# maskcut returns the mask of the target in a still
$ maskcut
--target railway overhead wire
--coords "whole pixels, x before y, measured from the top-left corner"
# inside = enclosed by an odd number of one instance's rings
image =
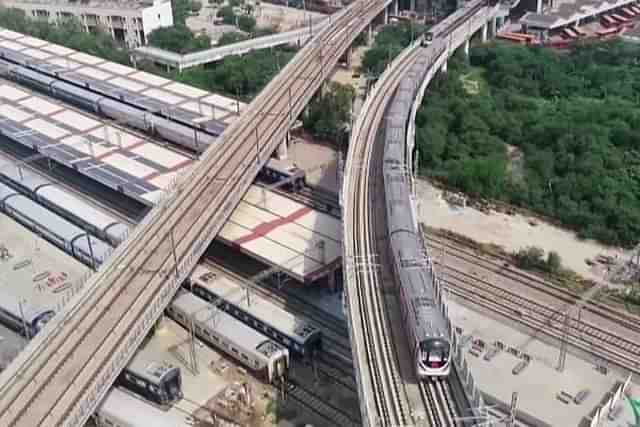
[[[386,0],[355,2],[331,18],[331,22],[308,43],[254,101],[237,121],[225,130],[218,144],[209,148],[199,165],[179,180],[167,196],[145,219],[91,279],[84,289],[28,346],[7,370],[0,375],[0,424],[14,427],[57,426],[79,426],[85,422],[192,268],[219,231],[265,162],[285,136],[286,132],[354,39],[391,2]]]

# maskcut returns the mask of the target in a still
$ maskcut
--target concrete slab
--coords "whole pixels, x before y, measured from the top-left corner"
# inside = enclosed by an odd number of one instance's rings
[[[112,74],[102,71],[100,69],[93,67],[84,67],[76,70],[76,72],[93,78],[99,80],[107,80],[114,77]]]
[[[42,238],[23,227],[4,214],[0,214],[0,244],[8,249],[10,256],[8,260],[0,260],[0,288],[29,302],[54,308],[65,294],[64,290],[77,282],[87,272],[88,268]]]
[[[0,42],[0,47],[4,47],[10,49],[14,51],[21,51],[27,48],[25,46],[18,43],[13,43],[15,42],[5,40],[5,41]]]
[[[45,60],[54,56],[50,53],[37,49],[26,49],[21,51],[21,53],[25,54],[37,59],[41,60]]]
[[[74,50],[56,44],[48,43],[45,42],[43,45],[39,45],[41,49],[51,53],[58,56],[63,56],[71,54],[75,52]]]
[[[121,77],[117,77],[110,80],[109,82],[118,86],[134,92],[138,92],[143,90],[147,88],[147,86],[143,84],[133,81],[133,80]]]
[[[98,67],[111,73],[123,76],[125,76],[136,71],[133,68],[116,63],[112,62],[104,62],[106,63],[99,64]]]
[[[163,90],[157,89],[149,89],[141,93],[144,95],[163,102],[169,105],[176,105],[182,103],[184,100],[184,98],[177,96],[173,95],[169,92]]]
[[[289,146],[289,159],[298,167],[306,171],[306,180],[308,184],[313,187],[318,187],[328,191],[338,193],[337,166],[337,154],[334,148],[324,144],[310,143],[299,139]]]
[[[518,349],[530,356],[532,360],[526,368],[515,376],[512,371],[521,360],[508,351],[499,352],[491,361],[484,360],[485,353],[480,352],[477,357],[469,352],[472,340],[469,340],[465,350],[471,371],[482,391],[492,398],[509,404],[513,392],[519,392],[518,409],[538,420],[539,425],[560,426],[578,426],[614,388],[618,381],[624,381],[624,374],[609,370],[608,374],[604,375],[596,371],[597,361],[582,359],[570,353],[567,356],[564,372],[556,370],[560,348],[530,336],[528,332],[514,327],[511,321],[506,321],[492,314],[485,314],[474,311],[452,299],[449,306],[449,312],[453,325],[463,329],[463,335],[471,335],[473,340],[480,339],[490,346],[498,339],[508,348]],[[564,392],[573,397],[582,390],[590,390],[590,395],[579,405],[572,402],[564,404],[558,397],[559,393]]]
[[[131,152],[150,160],[168,169],[172,169],[191,160],[189,157],[180,154],[166,149],[155,144],[150,143],[146,143],[132,149]]]
[[[47,121],[43,119],[37,118],[25,123],[25,125],[34,130],[52,139],[56,139],[61,138],[70,134],[70,132]]]
[[[206,96],[209,92],[191,86],[176,82],[164,86],[163,89],[165,89],[179,95],[190,98],[197,98]]]
[[[91,65],[95,65],[100,63],[105,62],[105,60],[97,57],[80,52],[73,53],[75,54],[70,55],[70,58],[76,61],[86,64]]]
[[[48,62],[52,64],[67,70],[74,70],[82,66],[80,63],[70,60],[66,58],[61,57],[59,58],[54,58],[49,60]]]
[[[140,71],[129,75],[129,77],[150,86],[160,86],[165,85],[171,83],[171,81],[167,79],[145,72]]]
[[[118,153],[114,153],[104,157],[102,160],[105,163],[123,171],[137,178],[142,178],[154,174],[156,170],[143,164],[143,163],[137,161]]]
[[[20,123],[34,116],[27,112],[11,106],[6,104],[2,104],[4,105],[0,105],[0,115],[16,122]]]
[[[4,98],[8,100],[15,101],[25,98],[30,95],[28,93],[13,86],[5,84],[1,84],[0,87],[0,97]]]
[[[36,97],[30,97],[19,102],[20,105],[28,108],[34,111],[44,115],[50,115],[63,109],[61,106],[55,104]]]
[[[50,117],[60,123],[64,123],[80,131],[84,132],[96,127],[100,126],[100,122],[92,119],[85,115],[80,114],[75,112],[71,110],[64,110]]]
[[[22,37],[20,41],[20,43],[33,47],[40,47],[48,44],[48,42],[43,40],[27,36],[28,37]]]
[[[24,35],[13,31],[4,29],[0,31],[0,37],[10,39],[15,39],[19,38],[24,37]]]

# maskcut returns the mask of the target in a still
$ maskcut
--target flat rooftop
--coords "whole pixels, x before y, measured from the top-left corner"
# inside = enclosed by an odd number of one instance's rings
[[[89,271],[87,267],[41,237],[33,233],[4,214],[0,214],[0,245],[7,249],[10,258],[4,259],[0,258],[0,287],[15,296],[24,298],[28,302],[55,309],[56,305],[65,295],[65,289],[69,289],[71,284],[75,284]]]
[[[40,153],[108,187],[150,206],[154,205],[179,174],[185,173],[198,160],[165,146],[138,133],[104,122],[97,117],[68,106],[61,102],[33,92],[15,83],[0,79],[0,132],[15,142]],[[303,282],[312,281],[334,270],[339,265],[341,256],[341,229],[339,220],[272,192],[252,186],[218,236],[222,241],[267,264],[278,267],[297,280]]]
[[[58,72],[61,77],[71,82],[86,85],[96,92],[109,96],[122,97],[130,103],[148,110],[159,111],[185,122],[205,129],[216,135],[221,134],[228,124],[233,122],[247,105],[235,100],[126,66],[42,40],[0,28],[0,52],[8,52],[23,65],[28,64],[50,72]]]
[[[628,373],[623,373],[610,369],[607,375],[600,374],[596,369],[598,361],[580,358],[568,351],[564,372],[556,370],[560,349],[511,326],[512,322],[496,316],[474,311],[452,299],[449,306],[449,313],[453,325],[463,329],[463,336],[472,336],[465,348],[465,354],[473,375],[483,393],[509,406],[513,392],[518,392],[518,409],[537,421],[539,425],[561,426],[565,427],[577,426],[590,416],[603,399],[609,396],[619,382],[624,382]],[[528,366],[517,376],[511,372],[521,360],[506,350],[499,353],[490,361],[486,361],[483,357],[486,351],[475,356],[468,351],[476,338],[484,341],[489,348],[497,339],[507,347],[517,349],[529,355],[532,359]],[[558,393],[565,392],[572,396],[587,388],[591,393],[580,405],[564,403],[557,398]]]
[[[535,28],[549,29],[549,30],[569,25],[588,17],[593,17],[605,12],[627,5],[636,3],[636,0],[560,0],[554,2],[554,7],[546,10],[541,14],[530,12],[525,13],[522,17],[519,22]]]
[[[154,5],[154,0],[85,0],[81,2],[69,0],[11,0],[7,2],[10,5],[27,5],[32,6],[41,5],[50,7],[54,6],[60,8],[77,8],[90,9],[94,8],[115,10],[122,9],[128,9],[135,10],[144,9]],[[155,0],[159,3],[163,3],[170,0]]]

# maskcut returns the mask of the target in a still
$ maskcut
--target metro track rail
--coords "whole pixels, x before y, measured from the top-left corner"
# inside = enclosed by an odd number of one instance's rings
[[[420,393],[426,408],[428,408],[428,419],[432,427],[453,427],[459,425],[455,420],[458,416],[458,412],[448,380],[442,380],[430,381],[428,380],[419,382]]]
[[[559,340],[566,339],[569,344],[580,350],[604,360],[607,360],[636,373],[640,373],[640,348],[636,343],[619,336],[613,337],[606,331],[592,324],[587,324],[574,318],[570,318],[568,333],[564,335],[564,315],[560,312],[550,309],[546,306],[517,295],[508,295],[501,289],[494,289],[459,279],[449,275],[443,281],[448,291],[452,294],[467,301],[471,304],[482,307],[534,330],[536,335],[541,334]]]
[[[243,114],[243,118],[227,128],[217,144],[205,153],[199,167],[193,168],[167,198],[152,211],[93,277],[85,292],[77,297],[66,313],[59,314],[0,377],[0,424],[21,427],[79,425],[85,421],[171,298],[185,276],[221,228],[267,158],[281,140],[289,126],[325,78],[324,65],[332,67],[355,37],[387,4],[383,1],[358,1],[338,13],[333,22],[297,55],[262,92]],[[286,94],[296,93],[295,99]]]
[[[620,309],[592,299],[581,301],[581,295],[549,280],[532,273],[526,272],[516,268],[512,265],[513,261],[510,257],[491,254],[487,255],[456,241],[423,233],[425,239],[432,250],[439,250],[446,249],[446,256],[450,256],[475,265],[494,274],[498,274],[523,284],[544,294],[551,296],[567,307],[579,304],[584,309],[596,315],[616,323],[629,329],[640,333],[640,316],[632,314]]]

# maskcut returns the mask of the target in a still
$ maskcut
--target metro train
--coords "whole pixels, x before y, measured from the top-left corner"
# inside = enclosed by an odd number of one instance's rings
[[[157,110],[145,109],[138,105],[132,105],[122,95],[118,98],[103,95],[88,86],[83,87],[78,84],[65,81],[62,76],[41,66],[23,66],[29,63],[29,58],[4,48],[0,48],[0,64],[10,68],[10,76],[19,83],[23,84],[61,100],[77,106],[83,109],[108,117],[118,122],[150,134],[158,136],[178,145],[188,148],[196,152],[203,152],[209,146],[214,143],[223,130],[223,126],[218,127],[214,130],[207,130],[182,122],[175,117],[168,118],[161,115]]]
[[[179,324],[189,330],[193,324],[195,335],[208,344],[220,350],[271,383],[275,383],[282,380],[288,374],[289,364],[289,353],[287,349],[252,328],[209,303],[184,290],[179,290],[176,296],[166,310],[168,315]]]
[[[0,210],[11,217],[24,226],[87,265],[95,268],[104,261],[112,249],[110,245],[87,232],[23,195],[7,185],[0,183]]]
[[[421,41],[421,45],[425,47],[431,44],[435,38],[442,38],[446,37],[457,27],[459,22],[464,22],[468,16],[474,13],[481,7],[495,7],[501,0],[476,0],[470,2],[457,11],[449,15],[430,30],[423,35]]]
[[[52,182],[29,168],[22,167],[18,170],[17,168],[5,168],[0,171],[0,181],[16,189],[30,198],[46,207],[50,210],[88,230],[97,237],[115,246],[121,242],[129,231],[129,227],[121,222],[114,216],[98,209],[88,202]],[[12,161],[0,154],[0,160]]]
[[[154,407],[139,399],[117,388],[112,388],[106,395],[98,407],[95,414],[94,419],[98,427],[192,427],[195,425],[193,417],[178,409],[172,408],[167,411]]]
[[[430,258],[424,254],[425,249],[419,229],[411,194],[411,183],[406,173],[407,167],[410,163],[410,154],[405,142],[407,127],[417,87],[412,79],[406,79],[401,82],[406,88],[400,87],[390,109],[386,125],[390,129],[386,134],[393,135],[392,129],[403,129],[403,137],[388,141],[385,146],[383,168],[389,241],[394,269],[398,278],[402,317],[404,322],[414,359],[416,375],[419,379],[442,378],[449,376],[451,368],[451,328],[440,307],[441,299],[437,292],[437,279]],[[433,53],[436,58],[446,47],[447,37],[452,36],[454,31],[482,8],[495,6],[498,2],[491,0],[475,0],[446,18],[425,35],[422,44],[439,43]]]
[[[155,404],[167,408],[182,397],[182,380],[180,368],[160,360],[151,351],[141,347],[136,354],[116,380],[116,385],[121,387]],[[0,287],[0,323],[29,339],[33,338],[55,315],[55,311],[45,305],[40,306],[23,301],[5,289]]]
[[[8,292],[4,288],[0,288],[0,322],[9,328],[19,333],[28,338],[34,337],[55,314],[53,310],[46,308],[38,307],[22,300],[14,295]]]
[[[247,289],[235,280],[215,268],[203,265],[198,265],[183,286],[199,297],[209,302],[219,302],[219,308],[277,341],[297,355],[310,358],[322,346],[322,334],[319,329],[258,295],[252,294],[247,297]]]

